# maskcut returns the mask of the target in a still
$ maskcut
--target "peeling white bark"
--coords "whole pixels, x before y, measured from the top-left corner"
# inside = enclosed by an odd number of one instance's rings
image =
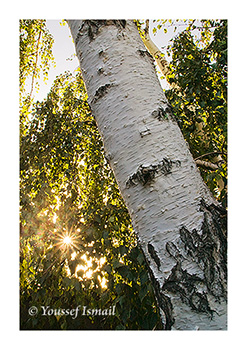
[[[219,241],[209,254],[203,256],[204,240],[211,241],[206,246],[213,245],[213,239],[209,238],[202,239],[213,221],[210,210],[201,208],[202,199],[206,208],[212,205],[217,206],[208,189],[203,182],[179,128],[167,108],[167,101],[157,78],[153,64],[132,21],[127,21],[126,25],[117,21],[91,21],[69,20],[68,22],[72,33],[88,94],[90,105],[102,136],[107,157],[113,170],[123,197],[130,213],[134,227],[147,260],[156,290],[161,312],[166,329],[226,329],[226,302],[220,280],[217,276],[222,273],[221,267],[215,272],[212,263],[207,265],[207,257],[213,256],[215,261],[219,260],[217,254],[221,247]],[[216,287],[209,292],[210,280]],[[209,224],[205,227],[205,215],[207,215]],[[197,245],[201,251],[198,256],[195,249]],[[190,287],[183,280],[192,281]],[[183,294],[188,292],[187,298]],[[205,306],[203,301],[206,297]]]

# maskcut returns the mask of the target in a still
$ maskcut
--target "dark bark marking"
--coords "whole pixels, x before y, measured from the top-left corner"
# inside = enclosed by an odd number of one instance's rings
[[[223,207],[214,205],[207,206],[205,202],[202,200],[200,210],[204,212],[204,219],[202,228],[204,241],[206,243],[207,247],[211,246],[213,251],[206,250],[203,253],[203,246],[200,252],[201,253],[200,257],[204,262],[205,267],[204,272],[208,287],[211,293],[217,298],[224,297],[226,300],[227,296],[227,211]]]
[[[152,285],[154,289],[155,298],[156,298],[159,308],[164,312],[165,318],[165,325],[163,324],[165,330],[171,330],[172,326],[173,325],[175,321],[173,315],[173,307],[170,299],[169,296],[165,295],[162,291],[159,283],[155,277],[152,270],[151,269],[148,262],[147,263],[146,255],[143,253],[148,271]],[[139,248],[143,251],[141,247]]]
[[[154,62],[153,56],[150,54],[148,50],[143,50],[140,49],[136,51],[140,54],[141,57],[149,57],[147,58],[151,59],[152,62]]]
[[[161,100],[161,103],[163,103],[165,107],[164,108],[160,107],[161,108],[165,111],[162,113],[165,114],[165,118],[164,116],[163,120],[165,119],[169,119],[177,124],[178,124],[178,122],[175,115],[174,115],[172,111],[172,107],[169,102],[165,100]]]
[[[140,131],[140,136],[143,137],[151,134],[151,132],[149,128],[146,129],[142,131]]]
[[[205,283],[209,292],[218,300],[222,297],[225,299],[227,298],[227,247],[226,232],[227,228],[226,215],[227,213],[225,209],[219,206],[213,205],[207,206],[203,200],[201,203],[200,210],[204,212],[204,219],[202,227],[202,233],[200,236],[196,230],[188,231],[184,226],[180,230],[180,238],[184,245],[186,253],[200,264],[203,269],[205,279]]]
[[[172,242],[167,242],[166,246],[166,250],[170,256],[174,258],[176,260],[180,260],[180,259],[182,256],[179,251],[175,244]]]
[[[164,311],[166,319],[165,330],[171,330],[173,323],[174,325],[175,320],[173,316],[173,307],[170,298],[166,295],[160,291],[159,294],[159,299],[158,299],[161,309]]]
[[[104,69],[105,68],[101,67],[98,69],[98,73],[99,75],[104,73]]]
[[[174,162],[167,158],[163,158],[163,159],[160,165],[160,170],[162,173],[162,174],[166,175],[170,173],[171,173],[172,167],[174,163],[177,164]]]
[[[168,114],[166,113],[168,106],[164,111],[163,107],[158,107],[158,109],[153,111],[151,114],[151,115],[161,121],[163,120],[167,120],[168,118]]]
[[[175,320],[173,316],[173,307],[170,298],[164,293],[162,291],[160,287],[159,283],[155,278],[153,273],[150,267],[148,265],[148,269],[150,277],[152,284],[154,287],[155,295],[159,306],[162,311],[164,312],[166,321],[164,327],[165,325],[165,330],[171,330]]]
[[[152,244],[148,243],[147,248],[148,246],[148,251],[151,257],[155,262],[157,266],[159,271],[160,271],[161,262],[160,261],[159,257]]]
[[[164,280],[162,290],[168,293],[173,293],[180,296],[181,300],[188,305],[195,311],[209,314],[212,317],[215,311],[210,308],[207,295],[208,293],[215,297],[215,300],[220,302],[220,298],[227,299],[227,244],[226,240],[227,218],[227,213],[225,209],[219,205],[212,204],[208,207],[202,199],[199,210],[204,213],[204,220],[202,225],[202,229],[200,235],[195,229],[191,231],[183,227],[179,230],[181,242],[187,255],[187,259],[191,259],[199,264],[204,274],[203,278],[196,275],[188,273],[187,271],[182,269],[182,262],[185,258],[182,256],[181,251],[173,242],[167,242],[166,249],[169,255],[175,259],[176,263],[171,272],[168,278]],[[201,292],[202,286],[208,292]]]
[[[144,165],[140,165],[135,173],[130,176],[126,183],[127,188],[134,186],[138,184],[138,182],[142,184],[144,186],[151,183],[154,179],[157,174],[160,173],[166,176],[166,175],[170,174],[174,165],[176,166],[180,166],[181,162],[179,160],[173,161],[167,158],[163,158],[160,162],[156,164]]]
[[[82,23],[77,36],[76,41],[77,42],[79,38],[80,35],[82,35],[82,31],[86,28],[87,34],[91,42],[92,41],[93,41],[98,33],[101,27],[110,25],[114,25],[118,27],[125,28],[126,24],[126,20],[84,20]]]
[[[134,186],[138,184],[138,182],[142,184],[142,185],[146,185],[146,184],[151,182],[154,179],[156,171],[157,171],[156,166],[150,165],[146,166],[140,165],[137,171],[137,172],[130,176],[126,183],[127,188]]]
[[[92,103],[95,103],[96,102],[101,98],[108,92],[109,88],[110,88],[115,84],[106,84],[104,85],[99,87],[96,92],[92,101]]]
[[[163,287],[162,285],[162,290],[171,293],[178,294],[183,302],[191,307],[195,311],[209,314],[212,318],[213,312],[211,309],[207,297],[206,293],[198,291],[197,284],[204,284],[204,280],[196,275],[190,274],[186,271],[182,269],[180,261],[173,267],[173,268],[168,278],[164,280]]]

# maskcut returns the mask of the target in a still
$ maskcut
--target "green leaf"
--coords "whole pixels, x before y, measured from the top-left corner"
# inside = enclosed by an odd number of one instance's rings
[[[113,263],[113,268],[115,269],[119,269],[117,268],[122,267],[125,265],[117,260],[114,260]]]
[[[115,218],[114,216],[111,216],[108,221],[110,222],[114,222]]]
[[[146,270],[143,270],[140,275],[141,284],[144,285],[149,279],[148,272],[147,274]]]
[[[128,276],[129,272],[129,268],[126,266],[121,266],[117,268],[118,273],[123,277],[127,278],[126,277]]]
[[[142,302],[143,300],[147,295],[148,291],[148,289],[146,283],[145,285],[143,285],[139,292],[139,296],[141,300]]]

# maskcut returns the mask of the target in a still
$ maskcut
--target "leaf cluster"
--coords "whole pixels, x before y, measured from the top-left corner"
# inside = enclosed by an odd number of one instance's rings
[[[20,20],[19,25],[20,36],[19,47],[19,63],[20,71],[19,78],[20,90],[21,92],[25,90],[25,83],[27,78],[34,75],[36,79],[40,77],[40,73],[42,72],[43,76],[47,78],[49,69],[51,63],[54,63],[54,58],[52,52],[52,47],[54,40],[53,38],[47,29],[45,20],[28,20]]]
[[[23,19],[19,21],[19,83],[20,105],[20,119],[21,125],[20,130],[22,130],[22,125],[25,124],[28,116],[29,109],[32,103],[32,95],[34,88],[39,89],[39,80],[42,74],[43,79],[46,80],[48,76],[49,69],[51,65],[55,66],[55,62],[52,50],[54,40],[46,26],[46,21],[39,19],[35,20],[27,19]]]
[[[170,48],[170,54],[172,58],[169,66],[170,70],[166,80],[171,84],[171,89],[166,91],[167,96],[183,134],[189,145],[194,159],[198,158],[218,165],[218,169],[213,171],[200,168],[201,173],[204,180],[212,191],[216,198],[220,200],[225,207],[227,203],[227,102],[227,20],[221,20],[209,21],[203,20],[199,29],[191,22],[190,26],[176,36]],[[193,34],[192,29],[200,31],[200,40]]]

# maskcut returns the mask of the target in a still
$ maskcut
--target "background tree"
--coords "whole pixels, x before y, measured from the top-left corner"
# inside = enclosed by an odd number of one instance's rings
[[[219,21],[202,21],[202,27],[200,33],[200,38],[205,39],[198,41],[193,34],[191,27],[198,30],[198,27],[191,24],[188,29],[179,34],[176,38],[170,51],[172,55],[172,60],[170,64],[170,72],[167,76],[168,82],[175,83],[173,88],[167,91],[167,96],[173,108],[174,113],[185,138],[189,144],[193,156],[199,166],[202,177],[213,193],[221,202],[226,208],[227,204],[227,88],[227,20],[221,20]]]
[[[20,107],[20,114],[21,132],[25,122],[28,122],[29,109],[32,103],[34,90],[39,88],[39,82],[41,72],[44,79],[47,79],[50,66],[54,64],[54,58],[52,52],[53,39],[46,27],[46,20],[30,20],[20,20],[19,25],[20,38],[19,41],[19,66],[20,70],[19,77]]]

